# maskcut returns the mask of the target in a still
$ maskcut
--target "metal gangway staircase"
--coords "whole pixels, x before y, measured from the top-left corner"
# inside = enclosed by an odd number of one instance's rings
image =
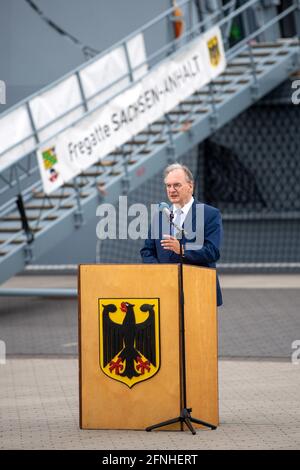
[[[0,284],[16,274],[66,238],[71,238],[75,230],[79,230],[83,223],[95,217],[97,206],[102,202],[116,203],[119,196],[133,191],[162,169],[219,129],[300,69],[300,49],[299,34],[285,39],[280,34],[279,24],[285,18],[292,18],[299,33],[300,1],[295,1],[280,13],[274,15],[263,25],[259,24],[254,28],[245,27],[243,36],[234,44],[229,44],[229,32],[234,21],[247,22],[247,13],[260,2],[256,0],[250,0],[237,7],[237,2],[231,1],[204,20],[189,22],[180,38],[171,40],[162,48],[147,58],[147,66],[149,71],[167,57],[178,54],[192,41],[213,25],[221,27],[226,54],[227,69],[213,81],[196,92],[132,139],[108,155],[58,190],[48,196],[43,193],[35,152],[43,143],[33,121],[31,138],[35,139],[34,150],[25,153],[8,165],[0,174]],[[137,34],[149,33],[161,21],[174,21],[173,8],[171,8],[113,47],[125,47],[129,40]],[[84,109],[81,120],[89,113],[89,99],[82,93],[80,106]],[[128,61],[127,77],[131,85],[141,78],[135,78],[134,69]],[[29,101],[46,90],[42,90],[16,106],[22,105],[30,112]],[[191,0],[177,3],[182,9],[191,7]],[[0,115],[0,135],[2,117],[13,111],[16,107]],[[80,70],[84,65],[69,74],[78,77]],[[11,148],[0,153],[0,161],[6,154]],[[268,33],[275,28],[278,32],[275,36]],[[23,142],[18,142],[13,145],[17,148]],[[50,122],[46,127],[54,124]]]

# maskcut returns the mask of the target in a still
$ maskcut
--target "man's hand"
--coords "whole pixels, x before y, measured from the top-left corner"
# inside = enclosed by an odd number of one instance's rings
[[[177,240],[174,236],[168,235],[163,235],[164,239],[162,241],[161,239],[161,244],[164,249],[173,251],[174,252],[179,255],[180,253],[180,245],[179,240]]]

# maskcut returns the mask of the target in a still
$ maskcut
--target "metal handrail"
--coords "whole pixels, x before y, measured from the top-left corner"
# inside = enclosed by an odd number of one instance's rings
[[[36,297],[34,296],[43,297],[61,297],[76,298],[78,294],[77,288],[0,288],[0,296],[23,297]]]
[[[150,146],[153,142],[159,138],[163,138],[168,141],[170,130],[172,133],[172,125],[161,127],[161,130],[159,134],[149,138],[148,142],[137,149],[131,153],[130,158],[134,160],[134,159],[145,147]],[[102,174],[92,180],[88,180],[87,184],[82,188],[86,191],[96,185],[101,181],[103,184],[103,179],[108,175]],[[40,181],[35,183],[24,192],[24,201],[30,199],[30,194],[33,190],[37,191],[42,189],[42,185]],[[38,222],[44,220],[50,215],[55,213],[60,206],[59,204],[53,204],[52,208],[48,210],[44,210],[40,217]],[[177,126],[189,120],[193,116],[194,110],[194,106],[192,106],[189,112],[185,116],[180,119],[173,125],[173,129]],[[22,235],[21,230],[19,233],[15,234],[8,238],[6,240],[1,246],[3,248]],[[68,198],[64,199],[64,203],[74,202],[76,195],[71,193]],[[212,111],[219,106],[213,99],[210,103]],[[271,56],[286,46],[283,43],[279,48],[271,52]],[[114,169],[118,169],[124,165],[124,162],[119,162]],[[247,44],[244,44],[243,49],[247,49]],[[9,207],[7,207],[5,212],[9,212]],[[129,144],[124,143],[124,147]],[[239,80],[238,76],[235,80]],[[3,211],[1,211],[3,216]]]
[[[79,71],[95,62],[105,55],[109,53],[119,47],[123,45],[123,44],[142,32],[145,31],[155,24],[168,16],[173,12],[174,8],[172,7],[167,10],[156,17],[141,27],[129,34],[124,38],[118,41],[106,49],[74,69],[68,72],[61,77],[51,83],[40,90],[36,92],[25,98],[4,112],[0,116],[2,117],[26,103],[42,93],[43,93],[51,89],[55,86],[74,75],[74,73]],[[193,0],[182,0],[178,2],[178,6],[181,7]]]
[[[175,11],[173,6],[157,16],[153,19],[146,23],[141,27],[135,30],[103,51],[98,54],[82,64],[73,69],[49,84],[38,91],[32,94],[20,101],[10,108],[1,114],[0,113],[0,117],[3,117],[34,98],[47,91],[51,89],[68,78],[69,78],[79,71],[95,62],[105,55],[109,53],[117,48],[121,46],[126,42],[133,38],[137,35],[145,31],[155,24],[171,15]],[[178,0],[177,5],[178,7],[182,7],[189,3],[193,3],[193,0]],[[198,26],[205,26],[211,19],[214,15],[210,15],[210,18],[207,18],[198,23]],[[225,4],[221,9],[222,12],[226,12],[226,10],[230,8],[230,4]],[[251,0],[253,3],[259,0]],[[140,67],[140,65],[136,67],[136,69]]]
[[[235,56],[235,53],[237,49],[239,53],[241,49],[236,47],[241,45],[241,47],[245,46],[245,48],[246,48],[250,41],[256,37],[257,36],[258,36],[267,29],[278,23],[279,21],[298,9],[297,8],[295,4],[289,7],[279,14],[274,18],[270,20],[257,30],[249,35],[248,37],[241,41],[230,49],[230,51],[228,55],[228,59],[230,59]]]
[[[98,90],[94,96],[87,98],[86,96],[75,106],[53,120],[49,121],[45,126],[35,129],[23,139],[14,144],[0,153],[0,157],[23,143],[36,136],[37,132],[44,130],[52,125],[63,117],[84,105],[84,103],[92,99],[97,95],[114,86],[120,81],[130,77],[131,73],[148,64],[148,62],[154,58],[157,57],[170,47],[174,47],[184,39],[200,29],[220,15],[219,11],[207,18],[198,22],[187,31],[183,33],[181,37],[171,41],[154,53],[144,62],[134,67],[121,77],[102,89]],[[106,50],[49,85],[28,97],[9,109],[0,116],[1,118],[25,104],[29,104],[32,99],[55,87],[56,85],[73,76],[81,70],[110,52],[121,46],[126,44],[128,40],[145,31],[155,24],[169,16],[173,12],[174,8],[172,7],[167,10],[132,33]],[[64,127],[57,133],[35,146],[30,150],[33,152],[68,128],[86,117],[101,106],[103,106],[120,94],[127,90],[132,86],[132,82],[121,91],[112,96],[98,106],[89,111],[76,120]],[[260,0],[250,0],[221,20],[216,24],[221,26],[247,9]],[[222,7],[221,12],[223,13],[230,9],[231,3]],[[183,6],[191,2],[191,0],[185,0],[178,3],[178,6]],[[3,171],[18,162],[23,156],[5,167]],[[170,57],[179,51],[175,47],[175,51],[168,56]],[[141,77],[133,83],[137,83],[144,77]],[[294,5],[293,9],[297,8]]]
[[[252,39],[259,35],[275,24],[280,20],[287,16],[291,13],[296,10],[296,6],[293,5],[280,14],[276,16],[277,21],[271,20],[262,27],[250,35],[241,42],[241,46],[239,48],[240,43],[237,44],[233,54],[228,53],[228,57],[231,59],[239,53],[244,50],[249,46],[248,41]],[[129,83],[124,89],[118,92],[113,96],[108,98],[104,102],[99,104],[94,108],[88,111],[83,115],[76,119],[70,124],[69,124],[60,130],[52,136],[48,138],[34,147],[34,151],[44,145],[51,140],[55,138],[71,126],[75,125],[96,111],[101,107],[106,105],[112,100],[132,87],[132,83]],[[245,5],[234,12],[235,13],[239,10],[239,14],[245,10]],[[250,6],[260,0],[250,0]],[[170,54],[169,58],[177,54],[178,50],[177,50]],[[137,81],[133,82],[136,84],[144,78],[140,77]],[[224,19],[216,25],[219,25],[221,22],[224,23]],[[159,66],[159,62],[153,69]]]
[[[36,166],[32,166],[26,169],[22,168],[21,165],[20,160],[16,162],[10,167],[11,169],[21,167],[21,168],[23,172],[19,177],[19,182],[23,181],[26,178],[34,173],[39,170],[39,166],[36,162],[35,165]],[[1,195],[6,192],[7,188],[7,187],[12,188],[18,184],[17,180],[13,179],[11,174],[9,178],[4,177],[0,172],[0,179],[4,181],[7,185],[5,188],[5,186],[0,189],[0,195]],[[31,158],[32,153],[31,151],[31,154],[27,155],[29,159],[29,163],[31,166],[30,156]],[[25,157],[22,158],[26,158],[26,156]]]
[[[236,46],[228,50],[227,55],[231,59],[237,55],[242,51],[249,47],[249,36],[252,39],[260,34],[279,21],[284,17],[290,14],[297,9],[296,5],[293,5],[280,14],[260,28],[243,40],[239,42]],[[259,0],[251,0],[243,5],[226,17],[221,20],[217,23],[218,25],[226,23],[228,21],[256,3]],[[99,107],[103,106],[113,98],[112,96],[105,101],[86,113],[82,116],[64,128],[59,131],[53,136],[51,138],[52,139],[57,135],[58,135],[71,126],[82,120],[90,114],[96,111]],[[103,174],[93,179],[92,181],[88,179],[87,183],[84,187],[85,191],[91,188],[99,183],[100,179],[106,179],[107,174]],[[30,190],[32,193],[32,187],[36,190],[42,189],[41,181],[36,182],[29,190],[25,190],[23,193],[24,197],[30,199]],[[59,206],[55,205],[51,210],[43,211],[39,220],[42,220],[56,211]],[[163,126],[159,136],[168,139],[168,135],[169,137],[167,126]],[[177,125],[186,121],[189,117],[193,115],[193,106],[189,113],[183,117],[180,121],[180,118]],[[72,193],[64,202],[68,202],[73,201],[76,196],[75,191],[73,195]],[[7,245],[21,233],[14,235],[5,241],[5,245]],[[141,151],[142,147],[138,147],[140,148],[130,154],[132,159]],[[157,51],[152,55],[157,55],[170,46],[170,44],[168,44],[162,48],[158,51]],[[203,25],[207,21],[202,21],[192,28],[190,28],[194,31],[198,28],[199,30],[199,25]],[[157,134],[151,140],[151,137],[146,145],[149,145],[158,138]],[[114,96],[116,96],[123,92],[132,86],[131,82],[126,88],[119,92]],[[126,159],[117,165],[118,168],[127,164]],[[39,148],[39,146],[50,140],[50,137],[42,143],[36,145],[35,149]],[[137,33],[135,32],[125,38],[134,37]],[[155,19],[148,23],[148,28],[150,24],[155,24]],[[176,51],[172,53],[169,57],[178,52],[178,48]],[[84,105],[83,100],[77,107]],[[61,82],[65,78],[62,78],[55,83]],[[166,11],[164,15],[160,15],[160,17],[166,17]],[[121,44],[125,41],[123,40],[116,44]],[[96,58],[94,58],[87,63],[91,63]],[[98,93],[102,93],[105,89],[98,91]],[[181,3],[181,5],[188,3],[187,1]],[[190,29],[186,34],[187,35],[191,33]],[[167,11],[173,11],[173,7]],[[143,78],[142,77],[135,82],[136,83]],[[139,68],[144,64],[139,64]],[[51,88],[56,85],[51,84]],[[57,120],[61,118],[61,116],[55,119]],[[112,50],[116,45],[109,49]],[[67,75],[71,76],[73,72]],[[18,164],[17,160],[14,165]],[[120,80],[125,78],[122,76]],[[4,243],[0,246],[4,247]],[[211,103],[215,106],[217,104]],[[182,36],[178,39],[181,40]],[[255,70],[251,72],[255,73]],[[109,85],[108,88],[111,86],[113,85]],[[28,100],[32,98],[27,98]],[[27,136],[26,140],[29,138]],[[284,47],[284,44],[281,46]],[[46,90],[44,89],[42,92]],[[126,146],[126,142],[124,145]]]

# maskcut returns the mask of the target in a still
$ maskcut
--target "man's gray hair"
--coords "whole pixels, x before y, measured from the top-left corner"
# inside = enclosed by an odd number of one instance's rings
[[[186,176],[187,181],[193,183],[194,183],[194,178],[192,173],[188,167],[179,163],[175,163],[170,165],[164,170],[164,179],[167,177],[169,173],[175,170],[179,170],[177,169],[183,170]]]

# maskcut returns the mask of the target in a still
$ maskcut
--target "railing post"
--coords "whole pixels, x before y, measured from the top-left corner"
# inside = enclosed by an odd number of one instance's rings
[[[128,73],[130,81],[131,82],[135,81],[134,80],[133,72],[130,59],[128,48],[128,45],[126,41],[123,44],[123,46],[127,63],[129,73],[128,71]]]
[[[17,188],[18,194],[21,194],[22,188],[21,190],[21,185],[18,172],[17,164],[14,164],[12,168],[13,168],[13,171],[15,175],[15,177]]]
[[[26,265],[31,263],[33,259],[33,253],[31,245],[34,240],[34,233],[30,227],[29,224],[25,209],[21,190],[21,186],[19,178],[17,164],[13,165],[15,176],[16,181],[18,190],[18,195],[16,201],[17,208],[20,216],[22,227],[26,236],[26,244],[24,247],[24,261]]]
[[[125,147],[123,144],[122,149],[123,155],[123,159],[124,175],[122,179],[122,193],[123,195],[127,195],[129,193],[130,187],[130,179],[128,169],[128,160],[126,156]]]
[[[259,27],[263,25],[267,23],[274,18],[277,14],[276,7],[280,2],[277,0],[262,0],[253,6],[253,10],[255,21]],[[261,40],[266,41],[276,41],[280,37],[279,26],[276,22],[272,27],[265,30],[262,35]]]
[[[295,26],[298,39],[300,39],[300,0],[294,0],[294,3],[296,7],[296,10],[294,14],[295,22]]]
[[[75,195],[77,206],[77,208],[74,214],[75,222],[75,227],[78,228],[82,225],[83,225],[83,214],[80,196],[80,189],[78,186],[77,181],[77,177],[74,177],[73,181],[74,183]]]
[[[231,18],[231,19],[227,21],[227,26],[225,22],[224,24],[223,31],[221,27],[221,29],[222,33],[224,30],[223,37],[223,41],[225,50],[229,49],[230,45],[230,41],[229,40],[232,26],[233,20],[233,18]],[[228,16],[230,16],[236,7],[236,1],[238,0],[231,0],[231,4],[228,12]],[[223,16],[225,16],[224,13],[223,11]]]
[[[194,9],[194,2],[192,1],[190,1],[188,6],[189,10],[189,28],[191,31],[191,32],[187,38],[189,41],[193,39],[196,35],[196,34],[193,27],[194,25],[194,13],[193,15]]]
[[[75,73],[75,74],[77,78],[79,88],[81,97],[82,98],[82,102],[84,109],[85,112],[89,111],[88,110],[87,100],[85,95],[80,76],[78,69]]]
[[[167,146],[167,150],[169,155],[168,159],[168,163],[174,163],[176,160],[176,148],[174,142],[171,120],[168,114],[165,114],[165,118],[167,122],[168,132],[167,130],[169,141],[169,145]]]
[[[249,24],[249,11],[245,10],[241,13],[241,20],[243,28],[245,38],[246,37],[251,33],[251,28]]]
[[[248,43],[248,47],[249,53],[250,62],[251,70],[253,78],[253,82],[251,86],[251,93],[253,100],[254,101],[256,101],[258,99],[259,95],[259,87],[257,77],[255,59],[254,61],[253,51],[252,47],[250,43]]]
[[[33,252],[31,244],[34,240],[34,234],[29,227],[24,207],[23,208],[23,215],[22,212],[23,201],[21,191],[21,187],[17,170],[17,166],[15,169],[16,175],[16,179],[18,187],[18,191],[20,203],[20,207],[17,202],[19,212],[22,220],[22,225],[26,235],[27,243],[24,248],[25,261],[24,261],[26,265],[30,264],[34,258]],[[38,134],[34,121],[29,103],[30,102],[26,101],[26,107],[31,126],[33,131],[35,140],[38,145],[40,141]],[[28,229],[25,229],[27,225]]]
[[[206,25],[205,23],[204,29],[206,30],[210,29],[213,25],[215,21],[211,19],[211,16],[215,15],[220,9],[220,5],[218,0],[207,0],[204,2],[200,0],[200,6],[202,7],[202,11],[203,19],[206,20]]]
[[[218,124],[218,114],[216,106],[214,89],[214,85],[213,82],[210,82],[208,86],[209,86],[209,90],[211,101],[212,113],[210,117],[211,130],[214,132],[217,130]]]
[[[37,144],[40,142],[38,134],[33,118],[29,103],[30,102],[26,101],[26,108],[30,122],[32,130],[33,131],[35,140]]]

